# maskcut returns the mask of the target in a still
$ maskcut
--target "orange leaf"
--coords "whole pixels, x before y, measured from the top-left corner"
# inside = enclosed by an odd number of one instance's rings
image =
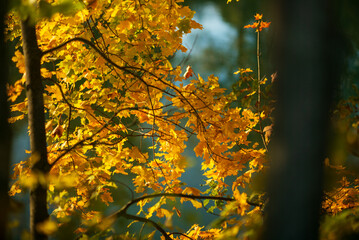
[[[109,190],[105,188],[101,189],[103,190],[101,196],[101,200],[107,205],[109,205],[109,202],[113,202],[113,199],[110,192],[107,191]]]
[[[173,210],[175,210],[179,218],[180,216],[181,218],[181,213],[174,205]]]
[[[254,16],[255,18],[255,20],[261,20],[263,16],[263,14],[258,14],[258,13]]]
[[[62,135],[64,130],[61,125],[57,125],[55,129],[53,130],[51,134],[53,138],[54,137],[56,136],[61,137]]]
[[[191,67],[192,66],[187,66],[186,72],[184,74],[184,78],[187,79],[192,76],[193,76],[193,71]]]
[[[253,28],[254,29],[258,27],[259,23],[257,22],[255,22],[255,23],[244,26],[244,28]]]
[[[264,127],[263,131],[265,134],[265,138],[267,139],[271,136],[273,128],[273,124],[270,125],[265,127]]]
[[[270,26],[271,22],[261,22],[260,26],[260,30],[264,28],[268,28]]]
[[[181,193],[186,194],[197,196],[200,196],[201,192],[201,191],[195,188],[191,187],[186,187],[183,191],[183,192]]]

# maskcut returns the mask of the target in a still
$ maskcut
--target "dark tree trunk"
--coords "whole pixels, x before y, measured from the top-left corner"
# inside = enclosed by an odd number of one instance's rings
[[[319,218],[322,196],[322,163],[325,157],[327,133],[327,127],[329,123],[329,113],[335,86],[335,82],[339,80],[340,68],[340,62],[343,57],[339,52],[342,45],[336,32],[334,24],[330,22],[329,6],[330,1],[322,0],[315,1],[311,0],[277,0],[276,15],[280,17],[277,22],[280,26],[275,43],[276,47],[278,74],[278,100],[273,141],[271,148],[271,170],[269,188],[269,201],[262,239],[289,240],[318,239]]]
[[[7,226],[9,203],[8,193],[9,175],[9,169],[11,146],[12,135],[8,120],[9,113],[9,109],[7,101],[6,84],[8,81],[8,68],[7,61],[8,63],[4,38],[4,18],[6,13],[7,7],[7,1],[4,0],[0,2],[0,67],[0,125],[0,214],[0,239],[7,239]]]
[[[22,22],[21,26],[22,34],[23,46],[26,68],[26,84],[28,103],[28,119],[30,134],[30,142],[33,162],[31,168],[33,173],[41,175],[46,175],[50,168],[47,159],[47,149],[45,129],[44,100],[43,102],[43,88],[40,70],[41,66],[41,52],[37,45],[36,30],[34,25],[33,27],[28,20]],[[37,231],[37,225],[42,222],[48,219],[47,204],[47,186],[42,183],[39,183],[30,190],[30,231],[33,239],[47,239],[47,236]]]

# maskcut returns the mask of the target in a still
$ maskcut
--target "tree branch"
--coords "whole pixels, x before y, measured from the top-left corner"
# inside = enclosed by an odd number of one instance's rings
[[[109,216],[105,217],[105,219],[115,219],[119,217],[123,217],[136,220],[138,221],[152,224],[156,229],[162,233],[166,240],[170,240],[171,239],[164,229],[158,224],[152,220],[142,217],[127,214],[127,211],[129,207],[136,203],[146,199],[162,197],[176,197],[192,199],[205,199],[216,200],[231,201],[235,201],[235,199],[233,198],[222,197],[212,196],[201,196],[191,195],[172,193],[157,193],[159,194],[155,194],[147,195],[134,199],[130,201],[124,206],[119,210]]]
[[[148,199],[162,197],[178,197],[192,199],[203,199],[216,200],[231,201],[235,201],[235,199],[233,198],[222,197],[214,196],[201,196],[191,195],[172,193],[157,193],[159,194],[155,194],[147,195],[134,199],[126,204],[120,211],[127,211],[128,208],[132,205],[143,200]]]
[[[71,147],[67,149],[61,154],[50,164],[50,168],[51,168],[63,157],[71,151],[80,145],[87,141],[92,139],[94,137],[104,129],[107,128],[107,127],[117,115],[120,112],[126,110],[135,110],[138,108],[122,108],[124,109],[120,109],[116,112],[114,114],[103,126],[92,135],[87,137],[76,143]]]
[[[139,67],[127,66],[121,66],[117,64],[112,60],[92,42],[86,39],[79,37],[75,37],[55,47],[42,52],[41,56],[43,56],[59,49],[72,42],[78,41],[88,45],[96,51],[102,57],[109,63],[115,67],[125,72],[130,74],[144,83],[147,87],[152,87],[165,93],[173,97],[175,97],[175,96],[155,86],[147,84],[142,78],[142,77],[129,70],[130,69],[141,71],[143,71],[147,73],[165,85],[174,90],[184,99],[192,109],[198,118],[205,132],[205,128],[204,124],[201,119],[199,114],[196,109],[182,93],[175,85],[172,85],[166,82],[151,72],[145,69]]]
[[[233,198],[214,196],[201,196],[191,195],[172,193],[159,193],[157,194],[152,194],[139,197],[140,198],[133,199],[130,201],[119,210],[108,216],[104,218],[103,218],[102,222],[106,222],[106,220],[111,220],[109,221],[114,222],[118,217],[122,217],[135,220],[140,222],[149,223],[153,226],[160,232],[162,233],[166,240],[170,240],[173,239],[169,236],[175,234],[179,234],[188,238],[192,239],[184,234],[175,232],[171,233],[168,234],[159,224],[150,219],[143,217],[132,215],[127,213],[128,208],[134,204],[135,204],[143,200],[148,199],[162,197],[175,197],[179,198],[198,199],[220,200],[225,201],[235,201],[235,199]],[[248,201],[246,202],[251,205],[253,205]],[[258,206],[257,204],[253,204],[254,206]]]
[[[168,235],[175,235],[175,234],[183,236],[189,239],[194,240],[194,239],[190,237],[185,234],[178,232],[173,232]]]
[[[119,215],[121,216],[130,219],[136,220],[142,222],[149,223],[153,226],[160,232],[161,232],[163,236],[164,236],[166,240],[172,240],[172,239],[160,225],[153,221],[153,220],[142,217],[137,216],[125,213],[126,212],[123,212]]]

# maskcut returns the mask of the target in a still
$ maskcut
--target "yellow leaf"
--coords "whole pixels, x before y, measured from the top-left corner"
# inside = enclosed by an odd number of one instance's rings
[[[202,208],[202,203],[195,200],[191,200],[193,199],[190,200],[193,206],[198,209],[198,208]]]
[[[202,192],[197,189],[192,187],[186,187],[183,191],[182,193],[185,194],[197,196],[200,196],[201,193]]]
[[[13,112],[18,111],[22,112],[26,109],[27,105],[27,103],[26,102],[22,102],[20,103],[11,105],[11,111]]]
[[[249,204],[247,202],[247,194],[245,193],[240,194],[237,188],[236,188],[233,193],[234,197],[236,200],[239,206],[238,207],[238,213],[243,216],[244,215],[246,210],[249,209]]]
[[[147,152],[146,154],[140,152],[140,150],[136,147],[132,147],[130,155],[131,157],[132,158],[136,160],[140,163],[146,163],[147,161],[147,154],[148,156]]]
[[[46,235],[50,235],[56,232],[58,228],[56,223],[55,222],[50,220],[46,220],[46,221],[40,223],[36,225],[36,227],[37,231],[42,233]]]
[[[153,239],[154,235],[156,232],[157,231],[155,231],[151,232],[149,235],[148,234],[146,239],[151,240]]]
[[[77,202],[77,206],[82,207],[83,207],[85,203],[83,203],[85,202],[81,200]]]
[[[17,183],[19,182],[17,182],[13,184],[10,189],[9,194],[11,196],[13,196],[18,193],[22,193],[20,192],[22,191],[19,184]]]
[[[28,188],[33,188],[38,182],[38,177],[34,174],[28,174],[30,175],[20,177],[20,183],[23,187]]]
[[[181,218],[181,213],[174,205],[173,210],[175,210],[179,218],[180,216]]]
[[[20,115],[15,117],[10,117],[8,120],[9,123],[13,123],[19,120],[20,120],[24,119],[25,115],[23,114]]]
[[[113,199],[110,192],[108,192],[108,189],[104,188],[103,187],[101,194],[101,200],[107,205],[109,205],[109,202],[113,202]]]
[[[129,21],[121,21],[119,25],[118,26],[118,30],[122,32],[127,30],[131,29],[132,25],[133,24]]]

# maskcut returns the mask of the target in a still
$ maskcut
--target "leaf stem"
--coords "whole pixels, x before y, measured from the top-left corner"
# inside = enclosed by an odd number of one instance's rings
[[[257,111],[259,119],[259,123],[260,133],[263,143],[264,146],[267,152],[268,152],[268,147],[265,138],[263,130],[261,114],[261,77],[260,58],[261,53],[260,50],[260,31],[258,27],[257,32],[257,105]],[[258,25],[259,27],[261,24],[261,19]]]

